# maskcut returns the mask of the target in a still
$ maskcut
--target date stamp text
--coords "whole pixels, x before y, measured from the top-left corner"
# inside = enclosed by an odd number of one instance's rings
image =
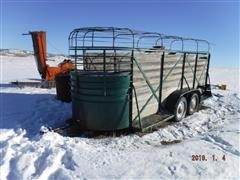
[[[214,155],[209,155],[199,154],[195,154],[197,155],[192,155],[192,161],[226,161],[226,156],[224,155],[218,155],[220,156]]]

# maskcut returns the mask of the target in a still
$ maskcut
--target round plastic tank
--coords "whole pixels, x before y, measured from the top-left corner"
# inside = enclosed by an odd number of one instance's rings
[[[85,130],[102,131],[124,129],[129,127],[129,99],[130,77],[129,73],[120,73],[116,74],[110,73],[98,73],[77,71],[73,71],[71,74],[71,82],[72,104],[72,110],[73,120],[79,124],[80,128]]]
[[[64,102],[70,102],[71,100],[71,93],[70,78],[70,74],[68,73],[64,74],[60,74],[56,75],[55,79],[56,85],[57,99],[58,99]]]

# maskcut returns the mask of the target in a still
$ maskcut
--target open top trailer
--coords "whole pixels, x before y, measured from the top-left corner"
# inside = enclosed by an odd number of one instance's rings
[[[69,50],[70,54],[75,60],[75,69],[71,74],[71,83],[73,114],[73,120],[86,130],[115,130],[127,128],[138,128],[142,131],[147,131],[155,128],[162,122],[171,119],[179,121],[187,115],[190,115],[197,111],[201,102],[206,98],[211,97],[211,93],[209,77],[210,45],[208,41],[204,40],[165,35],[160,33],[137,31],[126,28],[106,27],[87,27],[75,29],[69,34]]]

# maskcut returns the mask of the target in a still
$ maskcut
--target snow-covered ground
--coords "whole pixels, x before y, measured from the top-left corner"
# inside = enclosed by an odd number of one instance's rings
[[[40,79],[33,56],[20,57],[8,55],[1,55],[0,64],[1,77],[0,116],[0,179],[68,179],[191,179],[239,179],[240,175],[239,165],[240,161],[240,146],[239,142],[240,136],[240,114],[239,69],[216,69],[212,68],[210,72],[212,83],[226,83],[228,89],[224,91],[220,90],[212,90],[216,96],[204,102],[205,108],[177,123],[169,125],[154,132],[143,136],[131,135],[119,137],[111,137],[99,139],[92,139],[77,137],[73,138],[67,137],[51,132],[42,135],[38,134],[42,126],[48,127],[61,126],[65,120],[71,118],[71,103],[63,103],[55,99],[55,89],[25,88],[20,89],[9,84],[11,80],[33,80]],[[193,161],[193,155],[202,157],[206,156],[204,161]],[[173,141],[180,139],[179,143],[164,145],[164,141]]]

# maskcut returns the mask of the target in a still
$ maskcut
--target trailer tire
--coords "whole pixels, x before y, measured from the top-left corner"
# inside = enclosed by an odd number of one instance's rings
[[[199,107],[199,95],[197,93],[193,93],[190,98],[189,100],[187,114],[191,115],[196,112],[198,111]]]
[[[175,121],[179,122],[180,121],[185,117],[187,113],[187,109],[188,105],[186,97],[182,96],[178,99],[178,100],[176,104],[175,105],[174,111]]]

